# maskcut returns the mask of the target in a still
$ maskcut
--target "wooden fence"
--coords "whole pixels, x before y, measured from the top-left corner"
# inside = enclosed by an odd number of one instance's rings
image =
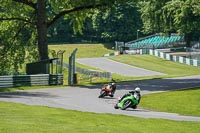
[[[38,74],[34,75],[16,75],[4,76],[0,76],[0,88],[7,87],[11,87],[28,86],[38,86],[45,85],[43,86],[48,85],[62,85],[63,83],[63,75],[61,74]]]

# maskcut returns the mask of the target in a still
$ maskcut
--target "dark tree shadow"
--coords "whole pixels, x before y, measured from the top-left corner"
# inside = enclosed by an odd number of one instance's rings
[[[124,82],[116,83],[117,87],[117,90],[125,90],[130,91],[128,90],[133,90],[137,87],[140,87],[142,91],[167,91],[176,90],[187,89],[191,89],[195,88],[200,87],[200,78],[192,78],[188,79],[178,78],[172,78],[170,79],[156,79],[140,81],[126,82]],[[104,84],[95,84],[91,86],[78,86],[82,88],[95,89],[101,89]]]
[[[40,92],[21,92],[17,91],[15,92],[8,92],[0,93],[0,98],[12,98],[27,97],[56,97],[58,96],[52,95],[48,94],[50,93]]]

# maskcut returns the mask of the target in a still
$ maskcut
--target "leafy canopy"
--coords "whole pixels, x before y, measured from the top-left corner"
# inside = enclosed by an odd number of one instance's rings
[[[133,3],[128,0],[0,0],[0,36],[0,60],[1,58],[0,67],[0,74],[9,73],[13,68],[17,74],[21,64],[25,62],[33,61],[37,59],[44,59],[48,58],[48,54],[47,33],[48,28],[52,26],[58,20],[64,17],[66,20],[70,20],[70,22],[73,27],[75,33],[82,32],[83,23],[91,11],[98,10],[106,9],[113,5],[117,3],[119,4],[128,2]]]
[[[177,32],[181,34],[184,33],[189,33],[200,30],[200,1],[198,0],[146,0],[139,3],[140,11],[142,15],[141,16],[144,26],[144,32],[148,33],[163,32]]]

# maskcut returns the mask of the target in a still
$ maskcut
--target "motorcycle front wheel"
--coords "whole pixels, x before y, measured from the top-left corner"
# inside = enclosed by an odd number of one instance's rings
[[[117,104],[113,107],[116,109],[118,109],[119,108]]]
[[[102,93],[100,93],[99,98],[104,98],[102,97],[106,96],[106,92],[105,91]]]

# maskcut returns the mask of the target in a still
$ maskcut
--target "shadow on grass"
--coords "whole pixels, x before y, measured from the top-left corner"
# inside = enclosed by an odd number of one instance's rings
[[[112,50],[112,46],[113,47],[116,45],[113,43],[101,43],[103,44],[105,48]]]

